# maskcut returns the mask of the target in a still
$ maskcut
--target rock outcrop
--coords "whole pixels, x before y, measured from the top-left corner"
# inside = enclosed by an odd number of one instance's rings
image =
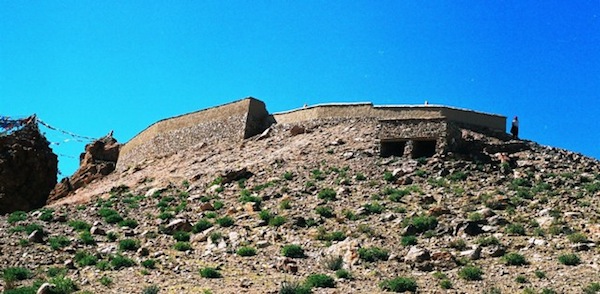
[[[45,204],[49,193],[56,184],[57,176],[57,157],[52,151],[47,140],[39,131],[36,123],[30,123],[7,135],[0,136],[0,214],[8,213],[19,210],[26,211],[41,207]]]
[[[67,196],[74,191],[85,186],[95,180],[103,177],[109,174],[115,170],[119,152],[121,145],[110,134],[85,146],[85,152],[80,155],[80,167],[71,177],[63,178],[54,188],[49,195],[47,203],[51,203]]]

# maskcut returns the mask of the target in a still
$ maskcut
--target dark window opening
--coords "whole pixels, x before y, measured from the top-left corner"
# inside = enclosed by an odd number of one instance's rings
[[[412,158],[431,157],[436,153],[436,141],[434,140],[423,140],[419,141],[413,141],[413,143]]]
[[[404,150],[406,145],[406,141],[385,141],[387,142],[382,141],[381,143],[381,147],[380,152],[381,157],[400,156],[400,157],[404,155]]]

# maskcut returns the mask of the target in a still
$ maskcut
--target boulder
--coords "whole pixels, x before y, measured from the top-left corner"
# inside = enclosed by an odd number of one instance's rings
[[[50,193],[47,203],[51,203],[67,196],[74,191],[87,185],[95,180],[106,176],[115,170],[121,145],[112,136],[112,131],[110,134],[85,146],[85,152],[80,155],[80,165],[77,171],[70,177],[62,179],[54,188]]]
[[[58,162],[57,157],[52,151],[47,140],[39,131],[37,124],[33,123],[28,123],[21,128],[0,136],[0,214],[10,213],[18,210],[29,211],[44,206],[51,190],[56,185],[58,168],[57,167]]]

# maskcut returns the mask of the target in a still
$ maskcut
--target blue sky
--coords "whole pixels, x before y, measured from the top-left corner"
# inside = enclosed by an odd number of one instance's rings
[[[26,115],[34,113],[51,125],[83,136],[100,137],[112,130],[119,141],[125,142],[157,120],[221,104],[249,96],[266,101],[269,112],[277,112],[315,103],[368,101],[378,104],[407,104],[428,102],[501,114],[511,118],[517,114],[521,122],[521,137],[544,144],[567,149],[600,159],[600,106],[600,1],[235,1],[0,1],[0,115]],[[70,137],[47,130],[48,140],[63,143],[51,146],[59,155],[59,168],[65,177],[78,167],[78,153],[83,151],[83,143],[63,142]]]

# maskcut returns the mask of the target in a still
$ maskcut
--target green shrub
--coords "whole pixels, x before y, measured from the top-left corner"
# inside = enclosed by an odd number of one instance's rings
[[[546,276],[545,272],[538,270],[537,269],[534,273],[537,278],[541,279],[546,278]]]
[[[360,259],[370,262],[374,262],[378,260],[386,261],[389,257],[389,252],[386,250],[382,249],[378,247],[362,247],[364,248],[359,248],[358,252]]]
[[[142,260],[141,264],[144,268],[151,269],[155,269],[156,267],[156,260],[152,259],[148,259],[143,261]]]
[[[368,203],[363,205],[368,215],[369,214],[380,214],[384,209],[384,207],[380,204],[377,202],[371,202],[373,203]]]
[[[469,281],[480,280],[482,279],[483,272],[479,267],[473,266],[465,266],[458,273],[461,278]]]
[[[208,267],[201,269],[200,272],[201,277],[206,278],[221,278],[222,276],[220,272],[216,269],[211,267]]]
[[[508,253],[503,256],[502,258],[506,265],[514,265],[518,266],[521,265],[525,265],[528,263],[523,255],[517,253],[511,252],[513,253]]]
[[[105,217],[104,218],[105,221],[110,224],[113,224],[121,222],[124,219],[118,214],[112,214]]]
[[[352,279],[352,276],[350,272],[344,269],[338,269],[335,273],[336,277],[340,279],[348,279],[348,280]]]
[[[482,220],[483,220],[483,215],[481,213],[477,212],[471,212],[473,213],[469,213],[468,217],[467,217],[469,221],[478,222]]]
[[[523,275],[517,275],[516,279],[515,277],[515,282],[522,284],[526,283],[528,282],[527,278]]]
[[[286,222],[286,218],[282,216],[275,216],[269,221],[269,225],[271,226],[278,227],[282,225]]]
[[[283,178],[289,181],[293,179],[294,175],[292,172],[286,171],[283,176]]]
[[[66,247],[66,246],[70,245],[71,242],[67,237],[63,236],[58,236],[54,237],[50,237],[48,240],[49,243],[51,248],[55,250],[57,250],[60,248]]]
[[[110,263],[107,261],[101,260],[96,263],[96,268],[100,270],[105,271],[110,269]]]
[[[421,216],[416,216],[406,219],[404,222],[406,226],[412,225],[413,226],[416,233],[422,233],[436,228],[438,224],[437,218],[433,216],[428,216],[425,215]]]
[[[304,253],[304,249],[299,245],[293,244],[289,244],[291,245],[284,245],[281,250],[282,255],[286,257],[297,258],[302,258],[305,256]]]
[[[323,188],[318,194],[318,198],[321,199],[328,201],[332,201],[336,200],[336,196],[337,194],[333,189],[329,188]]]
[[[191,246],[189,242],[183,242],[179,241],[174,244],[174,249],[178,251],[184,251],[191,250]]]
[[[55,277],[60,275],[64,275],[67,273],[67,269],[63,267],[51,267],[47,269],[46,274],[49,277]]]
[[[403,236],[401,239],[401,244],[404,246],[416,245],[417,243],[417,237],[413,235],[409,235],[407,236]]]
[[[252,247],[246,246],[242,247],[241,247],[236,251],[237,255],[245,257],[252,256],[256,255],[256,249]]]
[[[280,202],[279,207],[282,209],[290,209],[292,208],[291,201],[290,199],[285,199]]]
[[[323,266],[328,269],[333,271],[341,269],[343,265],[343,260],[341,256],[333,256],[325,258],[324,258],[322,262]]]
[[[323,227],[319,227],[318,229],[318,233],[316,237],[317,240],[326,241],[340,241],[344,240],[347,236],[343,232],[339,231],[329,232]]]
[[[316,180],[320,181],[325,179],[325,176],[324,176],[322,171],[317,169],[311,171],[311,177]]]
[[[594,283],[592,283],[585,287],[583,289],[584,294],[589,294],[600,293],[600,283],[596,282]]]
[[[202,218],[193,226],[192,231],[194,233],[199,233],[213,226],[213,225],[209,220]]]
[[[94,255],[88,253],[84,251],[77,251],[74,257],[75,262],[80,266],[89,266],[94,265],[98,262],[98,258]]]
[[[25,231],[28,235],[34,232],[34,231],[38,231],[45,235],[45,233],[43,227],[40,225],[35,223],[31,223],[24,226],[18,226],[11,228],[10,232],[21,232]]]
[[[173,236],[176,241],[186,242],[190,240],[190,233],[183,231],[175,231],[177,232],[173,233]]]
[[[559,262],[565,265],[574,266],[580,264],[580,258],[575,254],[565,254],[559,256]]]
[[[239,202],[243,203],[252,202],[257,204],[258,206],[262,201],[262,199],[261,198],[257,196],[253,196],[249,190],[247,189],[243,189],[240,193],[240,195]]]
[[[209,237],[212,242],[212,243],[216,243],[222,238],[222,234],[219,232],[212,232]]]
[[[72,280],[61,275],[62,276],[57,276],[50,279],[48,282],[55,285],[54,289],[52,291],[53,294],[67,294],[75,292],[77,290],[77,286],[75,284]]]
[[[513,235],[525,235],[525,230],[522,224],[508,224],[505,229],[506,233]]]
[[[403,190],[388,187],[384,189],[383,193],[388,196],[390,200],[396,202],[400,202],[404,196],[409,195],[410,193],[411,192],[407,189],[401,189]]]
[[[89,231],[91,227],[92,226],[88,223],[84,221],[78,220],[72,220],[68,222],[68,225],[75,229],[77,231]]]
[[[119,250],[123,250],[124,251],[126,250],[133,251],[137,250],[140,246],[140,244],[139,240],[135,239],[124,239],[120,241],[119,242]]]
[[[587,242],[587,237],[585,234],[577,232],[578,233],[574,233],[567,236],[568,240],[573,243],[582,243]]]
[[[10,267],[3,270],[2,275],[3,280],[8,283],[16,281],[25,280],[30,278],[33,277],[33,274],[29,269],[21,267]]]
[[[260,219],[268,223],[271,219],[272,219],[273,215],[269,210],[262,210],[258,213]]]
[[[385,171],[383,177],[384,180],[388,182],[394,182],[396,180],[393,174],[391,173],[393,172]]]
[[[112,284],[113,282],[113,281],[110,277],[104,276],[99,279],[100,284],[105,285],[103,286],[108,286]]]
[[[15,211],[10,214],[7,219],[8,223],[12,224],[19,221],[23,221],[27,219],[27,213],[23,211]]]
[[[145,287],[142,292],[142,294],[158,294],[160,289],[158,286],[154,285],[150,285],[150,286]]]
[[[410,292],[416,292],[418,287],[416,281],[412,278],[398,277],[393,279],[385,280],[379,284],[379,287],[384,290],[389,291],[400,293],[409,291]]]
[[[305,281],[305,285],[310,288],[315,288],[313,287],[322,288],[334,288],[335,286],[335,282],[333,278],[325,274],[312,274],[307,277]]]
[[[482,237],[477,239],[476,242],[482,246],[487,247],[485,246],[499,245],[501,244],[499,240],[495,237],[491,236],[489,237]]]
[[[45,208],[40,210],[41,212],[40,217],[39,215],[38,219],[46,222],[51,222],[53,219],[53,214],[54,210],[50,209],[45,209]]]
[[[95,245],[96,243],[92,235],[89,231],[84,231],[80,233],[79,238],[81,242],[82,243],[88,245]]]
[[[226,216],[216,219],[216,223],[220,225],[222,227],[229,227],[233,226],[235,222],[234,219],[228,216]]]
[[[281,286],[280,291],[279,289],[279,294],[308,294],[312,293],[311,289],[308,287],[297,282],[292,282],[284,281]]]
[[[119,222],[119,224],[120,227],[127,227],[132,228],[132,229],[137,227],[138,226],[138,222],[134,219],[125,219]]]
[[[465,172],[461,171],[460,171],[452,173],[448,177],[448,179],[452,181],[462,181],[466,180],[468,176]]]
[[[440,287],[443,289],[451,289],[453,287],[452,282],[448,279],[442,279],[439,283]]]
[[[365,181],[366,179],[367,178],[363,175],[365,174],[359,173],[358,173],[355,175],[355,179],[358,181]]]
[[[119,254],[115,255],[111,258],[110,263],[114,270],[118,270],[122,268],[134,266],[135,262],[131,259],[126,257]]]
[[[171,212],[166,211],[164,212],[159,213],[157,217],[163,220],[169,220],[175,217],[175,215]]]
[[[107,235],[106,234],[108,240],[112,242],[116,241],[118,239],[118,235],[114,232],[108,232]]]
[[[316,213],[325,218],[330,218],[334,216],[335,215],[333,210],[334,209],[328,206],[317,206],[315,209]]]
[[[220,201],[216,201],[213,203],[213,207],[215,210],[219,210],[224,207],[224,203]]]

